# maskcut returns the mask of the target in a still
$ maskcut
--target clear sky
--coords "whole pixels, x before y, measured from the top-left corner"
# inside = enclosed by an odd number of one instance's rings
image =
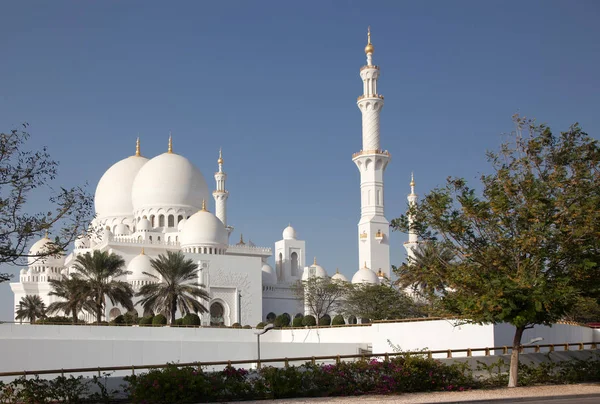
[[[422,1],[300,1],[196,1],[8,2],[0,2],[0,131],[7,131],[23,122],[30,123],[32,149],[48,144],[51,155],[61,162],[57,184],[70,186],[87,182],[92,194],[100,177],[114,162],[134,153],[136,135],[140,133],[143,155],[152,157],[166,151],[169,130],[173,132],[174,150],[186,156],[202,171],[212,190],[219,146],[223,148],[229,190],[228,221],[236,228],[231,241],[236,242],[241,232],[258,245],[272,247],[289,221],[307,243],[307,262],[315,256],[331,275],[337,268],[349,277],[358,269],[359,176],[350,156],[361,149],[361,116],[355,103],[363,88],[358,71],[365,61],[366,28],[371,24],[375,49],[374,62],[382,68],[378,89],[386,98],[381,118],[381,145],[393,155],[385,176],[386,217],[391,220],[405,211],[410,172],[414,170],[418,194],[442,184],[447,176],[462,176],[473,182],[488,168],[484,151],[496,148],[512,128],[511,115],[517,112],[550,124],[557,132],[578,121],[595,138],[600,132],[600,24],[600,1]],[[13,297],[7,284],[0,285],[0,319],[11,319]],[[392,262],[397,265],[403,261],[405,235],[394,233],[391,238]],[[31,201],[31,209],[45,209],[42,197]],[[16,274],[19,268],[2,268]]]

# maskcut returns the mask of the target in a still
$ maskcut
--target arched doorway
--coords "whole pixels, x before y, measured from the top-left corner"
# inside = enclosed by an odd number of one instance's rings
[[[109,312],[109,321],[111,321],[113,320],[120,315],[121,315],[121,313],[120,309],[116,308],[112,308]]]
[[[294,251],[291,255],[291,275],[294,276],[298,276],[298,254],[295,252]]]
[[[210,309],[210,325],[213,326],[219,326],[224,324],[225,320],[225,311],[224,307],[221,303],[217,302],[215,302],[211,304]]]

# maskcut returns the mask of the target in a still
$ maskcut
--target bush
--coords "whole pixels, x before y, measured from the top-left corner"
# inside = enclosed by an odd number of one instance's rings
[[[259,322],[256,327],[258,329],[263,329],[265,327],[266,323],[262,322]]]
[[[277,316],[274,322],[274,326],[279,328],[288,327],[290,323],[290,320],[289,315],[282,314],[282,315]]]
[[[181,326],[185,325],[183,323],[183,318],[179,318],[175,320],[174,326]]]
[[[253,328],[249,325],[245,325],[244,324],[243,329],[251,329]]]
[[[188,313],[183,317],[183,321],[182,325],[189,326],[200,326],[201,322],[200,318],[197,314],[193,313]]]
[[[141,326],[145,326],[152,325],[154,316],[146,316],[139,319],[139,325]]]
[[[311,315],[308,315],[303,317],[302,324],[304,326],[310,326],[308,327],[316,326],[317,324],[315,317]]]
[[[345,321],[343,317],[344,316],[337,314],[339,315],[334,316],[334,317],[332,320],[332,325],[345,325]]]
[[[122,315],[120,315],[116,317],[115,318],[112,322],[113,324],[118,325],[124,325],[125,323],[125,317]]]
[[[266,322],[269,323],[274,323],[276,317],[275,313],[271,312],[267,314],[266,318]]]
[[[299,317],[297,316],[293,319],[292,326],[295,327],[303,327],[303,320],[304,316]]]
[[[327,314],[324,315],[324,316],[319,319],[319,326],[327,326],[331,325],[331,317]]]
[[[163,326],[167,324],[167,319],[164,315],[160,314],[157,315],[153,317],[152,324],[154,326]]]
[[[241,324],[236,322],[237,323],[232,324],[231,328],[235,328],[239,329],[242,328]]]
[[[71,317],[61,316],[50,316],[52,317],[47,317],[42,319],[36,320],[35,324],[53,324],[66,325],[74,323]],[[78,320],[78,323],[84,323],[80,320]]]
[[[138,315],[137,311],[133,310],[133,311],[128,312],[123,315],[125,324],[130,325],[138,324]]]

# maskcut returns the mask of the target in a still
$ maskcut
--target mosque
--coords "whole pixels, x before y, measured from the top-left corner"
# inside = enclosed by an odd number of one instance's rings
[[[96,231],[77,240],[71,253],[67,256],[36,259],[50,241],[47,235],[31,247],[28,269],[21,269],[18,282],[11,283],[15,305],[26,295],[39,295],[47,305],[54,301],[48,281],[66,276],[72,271],[76,256],[97,250],[118,254],[125,260],[129,273],[125,279],[137,293],[141,286],[153,281],[146,273],[155,273],[149,261],[168,251],[181,251],[199,266],[199,281],[209,293],[208,312],[202,316],[202,325],[239,323],[254,325],[264,320],[269,312],[294,314],[305,312],[303,301],[293,293],[291,285],[311,277],[329,277],[327,271],[314,260],[311,266],[306,263],[306,241],[298,239],[295,229],[289,226],[283,230],[282,239],[275,242],[274,248],[256,246],[240,237],[236,244],[229,242],[234,229],[227,221],[227,201],[229,196],[221,151],[217,160],[218,170],[215,174],[214,213],[207,208],[209,190],[203,174],[185,157],[175,152],[170,136],[166,153],[148,159],[142,155],[138,138],[135,154],[112,165],[100,179],[95,192],[95,217],[91,224]],[[389,223],[384,214],[384,172],[392,156],[380,146],[380,115],[385,99],[377,90],[380,68],[373,64],[374,48],[369,30],[365,51],[367,62],[360,70],[364,93],[358,97],[357,104],[362,115],[362,150],[351,156],[360,173],[361,213],[357,232],[358,254],[358,269],[350,282],[377,284],[390,277]],[[108,300],[105,312],[106,321],[124,313],[124,308],[112,306]],[[409,255],[417,244],[416,234],[410,234],[405,246]],[[410,203],[415,203],[414,181],[411,181]],[[349,281],[339,272],[330,277],[341,281]],[[276,264],[274,269],[266,262],[273,254]],[[140,316],[142,307],[136,306]]]

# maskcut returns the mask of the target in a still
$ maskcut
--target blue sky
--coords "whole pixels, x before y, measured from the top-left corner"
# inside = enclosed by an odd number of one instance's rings
[[[87,182],[92,193],[102,173],[117,161],[133,153],[139,132],[144,156],[152,157],[166,151],[169,130],[173,132],[174,150],[188,157],[204,174],[212,189],[219,146],[223,148],[229,189],[228,220],[236,228],[233,241],[242,233],[256,244],[272,247],[289,221],[307,243],[307,262],[315,256],[331,275],[338,268],[349,277],[358,269],[357,226],[359,218],[359,176],[350,156],[361,149],[361,116],[355,103],[362,90],[359,69],[365,62],[366,27],[371,24],[376,62],[382,68],[378,89],[386,97],[381,119],[381,145],[393,155],[386,173],[386,215],[390,220],[405,211],[410,172],[414,170],[419,194],[443,183],[447,176],[461,176],[473,182],[488,169],[484,151],[496,148],[512,129],[511,115],[517,112],[550,124],[557,132],[578,121],[593,137],[599,134],[600,3],[593,1],[414,2],[394,1],[328,1],[116,2],[0,2],[0,131],[7,131],[23,122],[30,123],[31,149],[48,144],[51,155],[61,162],[57,184],[70,186]],[[0,286],[0,319],[11,318],[12,294],[6,283]],[[397,265],[404,259],[403,234],[392,234],[392,262]],[[45,209],[43,196],[31,201],[31,209]],[[16,274],[19,268],[4,269]]]

